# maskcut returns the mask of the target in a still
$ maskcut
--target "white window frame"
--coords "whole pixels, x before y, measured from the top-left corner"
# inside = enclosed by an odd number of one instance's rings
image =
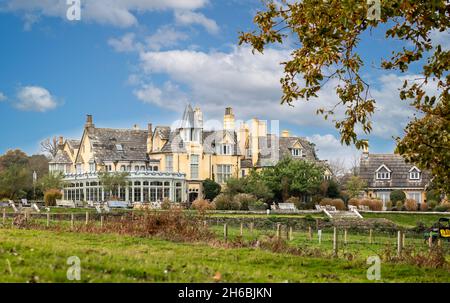
[[[173,155],[166,155],[166,164],[165,162],[166,166],[166,172],[173,172]]]
[[[411,168],[409,172],[409,179],[412,180],[420,180],[421,178],[421,172],[418,168],[414,166],[414,167]]]
[[[392,171],[384,164],[382,164],[376,171],[376,179],[379,180],[390,180],[391,178],[391,173]],[[385,171],[379,171],[384,168]]]
[[[217,178],[217,182],[223,184],[227,182],[231,177],[232,175],[232,165],[226,164],[219,164],[216,166],[217,172],[216,174]]]
[[[303,150],[300,148],[292,148],[291,151],[292,156],[297,157],[302,157],[303,155]]]
[[[199,168],[200,156],[196,154],[191,154],[190,157],[190,175],[191,179],[199,179]]]

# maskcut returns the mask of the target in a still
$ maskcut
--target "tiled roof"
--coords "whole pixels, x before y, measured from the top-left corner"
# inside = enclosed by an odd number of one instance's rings
[[[98,128],[93,128],[89,130],[88,135],[92,145],[95,160],[98,164],[104,161],[118,161],[122,160],[129,161],[133,160],[136,161],[148,161],[147,152],[147,144],[148,130],[120,129]]]
[[[186,152],[183,142],[181,138],[179,129],[172,131],[171,132],[169,128],[168,140],[163,147],[162,147],[160,152],[169,153],[182,153]]]
[[[54,164],[63,164],[72,163],[72,162],[69,156],[66,151],[59,149],[56,155],[49,163]]]
[[[360,177],[366,181],[369,188],[423,188],[430,182],[430,174],[426,171],[422,171],[420,180],[409,180],[409,172],[414,165],[410,163],[406,163],[404,159],[400,155],[392,154],[369,154],[361,156],[360,167]],[[376,170],[384,164],[391,172],[391,180],[376,180]]]
[[[72,139],[68,139],[66,140],[69,145],[72,149],[78,149],[81,143],[81,141],[79,140]]]
[[[159,136],[162,140],[167,140],[169,139],[171,130],[169,126],[157,126],[155,129],[154,134]]]

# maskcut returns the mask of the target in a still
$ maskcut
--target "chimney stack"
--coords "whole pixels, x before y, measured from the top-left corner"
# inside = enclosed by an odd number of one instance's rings
[[[148,123],[148,129],[147,146],[147,153],[151,153],[153,148],[153,141],[152,143],[153,132],[152,123]]]
[[[283,130],[281,136],[281,137],[286,138],[290,136],[290,135],[288,130]]]
[[[367,140],[363,140],[363,142],[364,142],[368,145],[364,146],[363,145],[362,159],[368,159],[369,155],[369,141]]]
[[[224,130],[234,130],[235,128],[235,117],[233,111],[231,107],[227,107],[225,110],[224,120],[223,124]]]
[[[93,123],[93,119],[92,115],[88,114],[86,120],[85,128],[93,128],[95,127]]]
[[[64,146],[64,140],[63,136],[60,136],[58,142],[58,149],[63,150]]]

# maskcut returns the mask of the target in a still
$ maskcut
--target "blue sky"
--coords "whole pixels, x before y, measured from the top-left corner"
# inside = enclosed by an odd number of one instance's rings
[[[349,160],[356,152],[354,148],[341,147],[338,142],[338,135],[331,122],[314,115],[316,107],[336,103],[332,85],[326,88],[315,102],[298,102],[295,108],[279,105],[281,68],[278,63],[288,56],[291,45],[273,46],[262,55],[253,55],[248,47],[237,48],[238,32],[253,29],[252,18],[262,3],[258,0],[236,1],[178,0],[166,1],[158,0],[82,1],[81,21],[67,21],[65,0],[52,0],[44,1],[0,0],[0,109],[2,120],[0,131],[0,154],[11,148],[20,148],[30,154],[39,152],[39,140],[56,135],[75,138],[80,137],[86,114],[93,114],[96,126],[125,128],[137,124],[144,128],[149,121],[156,125],[170,125],[179,118],[185,105],[189,102],[203,109],[205,120],[220,119],[226,106],[233,106],[237,120],[246,120],[256,117],[265,120],[280,120],[280,128],[308,138],[317,144],[320,156],[327,159],[340,158]],[[372,93],[381,108],[374,116],[374,131],[369,137],[372,152],[392,152],[394,147],[393,136],[399,135],[412,113],[405,102],[399,101],[397,90],[405,76],[373,68],[369,65],[363,72],[372,85]],[[381,28],[368,35],[360,47],[363,58],[369,62],[378,62],[381,57],[389,53],[389,47],[399,47],[398,42],[385,40]],[[418,71],[413,67],[409,76]]]

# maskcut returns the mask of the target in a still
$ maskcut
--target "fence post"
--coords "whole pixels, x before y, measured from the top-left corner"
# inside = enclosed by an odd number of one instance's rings
[[[292,226],[290,227],[289,228],[289,241],[292,241],[293,239],[293,230]]]
[[[398,257],[400,257],[402,252],[402,232],[400,231],[398,231],[397,240],[397,253]]]
[[[104,218],[102,214],[100,217],[100,227],[103,228]]]
[[[322,230],[318,230],[318,243],[321,244],[322,234]]]
[[[252,221],[250,224],[250,231],[253,235],[254,224]]]
[[[312,230],[311,226],[308,226],[308,232],[309,240],[312,240]]]
[[[430,236],[428,240],[428,243],[430,250],[432,247],[433,242],[432,244],[433,241],[431,233],[430,232]]]
[[[85,217],[85,225],[88,225],[89,221],[89,212],[86,212]]]
[[[347,242],[347,229],[345,229],[344,232],[344,243],[346,246]]]
[[[373,231],[371,228],[369,231],[369,244],[372,244],[373,242]]]
[[[50,213],[47,213],[47,219],[46,226],[49,227],[50,223]]]
[[[6,222],[6,210],[7,209],[3,208],[3,223],[5,226]]]
[[[438,238],[437,244],[439,248],[440,246],[441,248],[441,239]]]
[[[276,238],[279,239],[280,239],[281,233],[280,235],[281,231],[281,224],[279,223],[277,223],[276,228]]]
[[[333,229],[333,254],[336,258],[338,255],[338,240],[337,229],[335,226]]]
[[[72,212],[71,217],[71,229],[74,229],[74,215]]]
[[[240,226],[240,235],[242,238],[243,234],[243,224],[241,221]]]
[[[406,234],[404,232],[402,235],[402,245],[403,249],[405,246],[406,240],[405,242],[406,238]]]
[[[224,238],[225,242],[227,241],[228,237],[228,228],[227,223],[224,223]]]

